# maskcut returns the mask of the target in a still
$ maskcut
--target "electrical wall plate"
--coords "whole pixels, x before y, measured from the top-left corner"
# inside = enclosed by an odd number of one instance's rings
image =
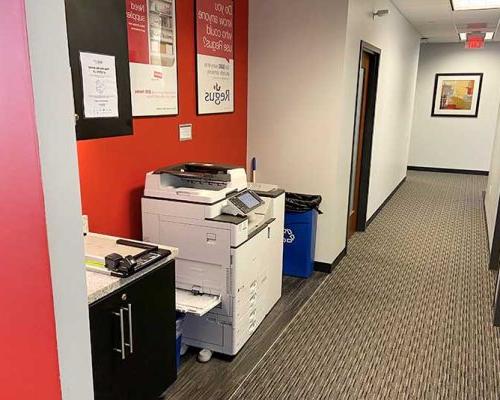
[[[89,233],[89,223],[88,216],[86,215],[82,215],[82,222],[84,236],[85,235]]]

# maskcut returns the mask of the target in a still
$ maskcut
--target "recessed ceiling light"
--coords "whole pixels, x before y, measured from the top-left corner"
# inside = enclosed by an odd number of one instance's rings
[[[494,36],[495,33],[493,32],[486,32],[485,35],[485,40],[493,40]]]
[[[452,7],[454,11],[468,10],[472,10],[491,9],[500,8],[500,0],[451,0]]]
[[[467,39],[467,33],[465,32],[460,32],[459,35],[460,35],[460,39],[463,41],[466,41]]]

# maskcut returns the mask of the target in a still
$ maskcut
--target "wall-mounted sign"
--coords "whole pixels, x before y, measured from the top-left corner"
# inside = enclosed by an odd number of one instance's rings
[[[197,62],[198,114],[228,113],[234,111],[234,9],[233,0],[196,0],[196,25],[197,47]]]
[[[468,49],[481,49],[485,47],[485,34],[468,34],[467,36],[467,40],[465,44],[465,48]]]
[[[482,84],[483,73],[449,73],[447,74],[436,74],[433,101],[432,117],[469,117],[476,118],[478,115]]]
[[[78,140],[99,139],[133,134],[129,60],[129,53],[127,39],[126,1],[80,0],[65,0],[66,22],[75,114],[75,127]]]
[[[179,140],[181,141],[185,141],[192,140],[192,124],[182,124],[180,125],[179,126]]]
[[[174,115],[178,114],[177,56],[176,43],[176,25],[175,0],[126,0],[131,84],[131,91],[133,116],[147,116]]]
[[[118,94],[116,74],[115,56],[103,55],[94,53],[80,52],[80,59],[82,74],[84,118],[115,118],[119,117],[118,104]]]

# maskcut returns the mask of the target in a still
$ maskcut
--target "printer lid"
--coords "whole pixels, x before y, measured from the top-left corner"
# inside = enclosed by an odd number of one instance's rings
[[[228,195],[233,192],[238,192],[247,188],[247,176],[244,168],[225,165],[205,163],[193,163],[191,162],[165,167],[146,174],[146,180],[144,193],[145,197],[148,197],[178,201],[191,202],[207,204],[214,204],[227,198]]]
[[[184,163],[158,169],[153,174],[167,174],[181,178],[186,179],[208,180],[212,181],[227,182],[231,182],[231,176],[229,173],[230,170],[238,169],[238,167],[234,166],[218,164],[200,163]]]

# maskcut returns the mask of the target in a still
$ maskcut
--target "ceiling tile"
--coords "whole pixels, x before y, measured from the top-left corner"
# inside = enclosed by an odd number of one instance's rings
[[[392,0],[396,6],[422,36],[427,38],[433,42],[459,42],[457,31],[475,31],[474,24],[485,24],[483,30],[493,31],[497,31],[500,18],[500,9],[465,11],[453,11],[449,0]],[[495,40],[500,42],[500,35],[496,35]]]

